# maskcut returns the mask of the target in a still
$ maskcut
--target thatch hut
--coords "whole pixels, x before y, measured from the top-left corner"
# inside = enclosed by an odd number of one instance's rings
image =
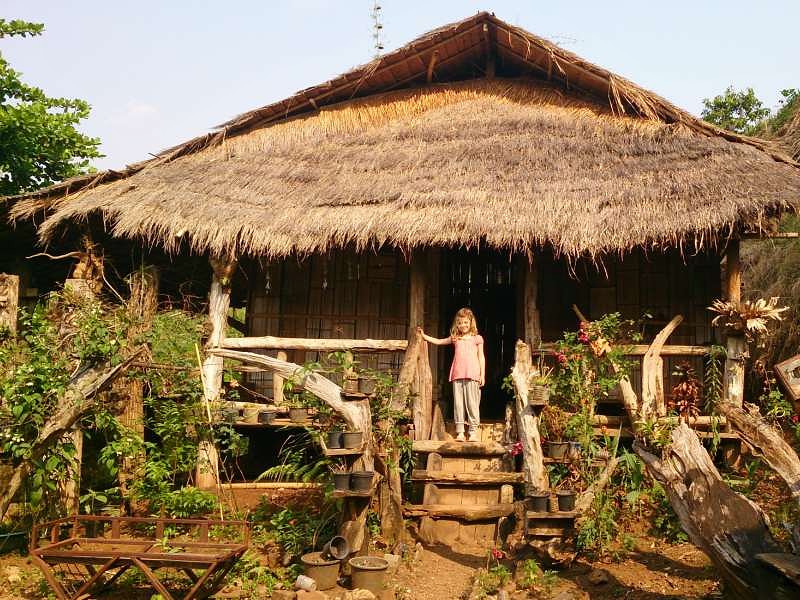
[[[482,409],[487,417],[500,418],[506,406],[499,389],[514,360],[514,342],[520,337],[536,347],[577,324],[571,306],[576,303],[591,319],[615,310],[634,318],[647,311],[654,316],[652,334],[679,312],[686,319],[669,341],[692,355],[716,340],[706,308],[715,297],[738,294],[738,239],[770,230],[773,219],[800,198],[800,169],[791,157],[766,142],[718,129],[626,79],[486,12],[432,31],[398,49],[331,80],[230,120],[214,131],[123,169],[80,177],[15,200],[14,217],[36,219],[43,242],[64,238],[81,223],[173,252],[209,254],[218,262],[237,258],[247,272],[247,337],[235,346],[288,351],[301,363],[305,349],[337,348],[336,338],[364,350],[364,340],[406,340],[409,328],[424,323],[427,330],[443,336],[455,309],[466,304],[476,310],[486,342],[488,380]],[[433,397],[447,397],[445,357],[431,352]],[[218,312],[226,310],[229,274],[219,265],[215,281]],[[370,359],[375,366],[399,369],[401,356],[388,351]],[[722,263],[728,264],[724,286]]]

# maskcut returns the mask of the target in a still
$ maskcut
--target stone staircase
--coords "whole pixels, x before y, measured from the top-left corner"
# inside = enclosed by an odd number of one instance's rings
[[[503,444],[504,422],[485,422],[480,425],[480,442],[456,442],[453,423],[447,423],[448,441],[415,441],[412,448],[418,456],[417,465],[426,467],[414,469],[412,480],[422,486],[422,503],[407,507],[406,516],[420,517],[419,534],[425,543],[486,549],[496,546],[501,522],[514,512],[514,484],[523,482],[523,474],[515,471],[512,458]]]

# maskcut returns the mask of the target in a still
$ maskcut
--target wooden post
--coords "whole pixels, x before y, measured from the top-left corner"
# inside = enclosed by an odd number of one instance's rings
[[[10,274],[0,273],[0,331],[5,330],[9,332],[11,336],[15,336],[17,329],[17,317],[19,294],[19,276]]]
[[[283,390],[284,378],[277,373],[273,373],[273,402],[277,405],[282,406],[284,403],[284,395]],[[287,361],[288,357],[285,351],[282,350],[277,352],[276,359],[283,361]]]
[[[432,378],[427,347],[427,343],[423,340],[419,340],[419,347],[417,355],[416,384],[416,393],[412,410],[415,432],[415,440],[430,439],[431,428],[433,415],[432,396]],[[426,287],[426,263],[424,254],[418,250],[412,254],[410,268],[409,303],[409,339],[415,335],[416,327],[424,327]]]
[[[542,340],[540,313],[538,307],[538,267],[535,256],[531,256],[528,267],[524,272],[524,292],[523,296],[524,308],[523,314],[524,316],[525,340],[529,345],[531,349],[538,349]]]
[[[140,337],[151,328],[152,321],[157,311],[159,278],[156,267],[147,267],[130,274],[130,294],[128,309],[132,324],[127,333],[127,339],[131,345],[136,344]],[[140,439],[144,439],[143,381],[138,377],[124,377],[115,386],[124,397],[123,409],[120,419],[123,426],[130,430]],[[144,459],[142,454],[123,458],[119,474],[119,480],[123,498],[127,495],[128,488],[135,475],[135,470]]]
[[[212,258],[210,260],[213,272],[212,281],[209,297],[209,317],[211,332],[205,346],[207,350],[220,348],[225,337],[228,311],[230,306],[230,286],[232,277],[236,267],[236,260],[232,258]],[[208,439],[200,443],[198,450],[198,462],[196,472],[196,487],[203,489],[211,489],[220,483],[216,479],[219,458],[216,448]],[[207,353],[202,366],[204,394],[205,401],[211,403],[217,402],[222,384],[223,358],[218,355]]]
[[[667,412],[664,389],[663,360],[661,356],[661,351],[669,336],[680,324],[683,320],[683,315],[676,315],[657,335],[645,353],[642,365],[642,399],[640,411],[647,415],[666,416]]]
[[[744,392],[744,378],[745,364],[748,354],[746,341],[743,335],[729,333],[726,337],[726,357],[723,384],[724,400],[736,406],[742,407]],[[741,304],[741,274],[740,243],[739,239],[731,239],[726,250],[726,297],[731,303]]]
[[[538,425],[539,420],[534,411],[533,407],[528,404],[528,388],[533,369],[530,347],[522,341],[518,341],[516,345],[515,364],[512,370],[512,378],[515,390],[517,427],[523,450],[523,471],[525,476],[526,494],[539,490],[548,489],[549,485],[547,474],[544,464]]]

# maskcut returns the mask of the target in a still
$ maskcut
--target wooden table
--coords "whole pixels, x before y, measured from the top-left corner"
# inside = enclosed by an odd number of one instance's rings
[[[108,587],[130,568],[138,569],[158,593],[166,600],[192,600],[210,597],[220,586],[225,576],[247,549],[249,541],[249,527],[246,521],[93,516],[81,515],[56,520],[34,526],[31,538],[30,554],[33,561],[42,571],[50,587],[60,600],[75,600]],[[170,569],[187,576],[190,588],[181,596],[169,591],[157,575],[158,569]],[[237,541],[210,541],[209,537],[216,534],[222,539],[237,537]]]

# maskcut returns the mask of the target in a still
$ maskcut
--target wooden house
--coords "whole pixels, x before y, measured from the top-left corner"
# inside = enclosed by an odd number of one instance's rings
[[[685,317],[663,354],[697,356],[716,339],[707,308],[715,297],[739,297],[739,239],[769,233],[775,217],[800,198],[799,165],[775,144],[718,129],[626,79],[486,12],[429,32],[405,46],[331,80],[234,118],[217,129],[127,168],[80,177],[15,200],[14,218],[36,218],[43,242],[60,238],[83,222],[117,237],[159,246],[169,253],[209,255],[216,264],[211,311],[225,315],[234,260],[246,276],[238,292],[247,308],[247,337],[225,341],[218,317],[211,345],[273,353],[280,350],[297,363],[324,349],[370,350],[362,359],[371,366],[399,371],[410,328],[421,324],[433,335],[444,336],[456,308],[472,306],[486,341],[487,383],[481,409],[485,419],[503,419],[508,398],[499,385],[514,363],[515,342],[520,338],[536,348],[576,326],[573,303],[592,318],[617,310],[627,317],[653,315],[651,337],[677,313]],[[448,353],[430,349],[431,395],[446,403]],[[222,359],[209,358],[205,370],[213,394]],[[252,381],[269,395],[273,385],[270,374],[255,374]]]

